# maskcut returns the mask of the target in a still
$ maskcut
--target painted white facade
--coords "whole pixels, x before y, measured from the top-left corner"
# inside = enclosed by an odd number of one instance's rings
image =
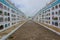
[[[20,21],[24,21],[26,17],[24,14],[24,13],[17,9],[19,11],[17,11],[14,9],[10,7],[9,7],[3,3],[1,1],[0,4],[0,31],[2,31],[13,26],[14,25],[20,22]],[[4,1],[7,1],[7,2],[10,6],[12,4],[9,4],[9,2],[6,0]],[[13,5],[13,7],[14,7],[14,6]]]
[[[36,13],[36,15],[33,18],[34,21],[38,21],[39,23],[44,23],[48,25],[53,25],[54,27],[60,28],[60,0],[57,0],[45,7],[43,9]],[[56,2],[55,4],[54,2]],[[54,5],[53,7],[52,5]],[[48,9],[47,7],[49,7]],[[38,17],[38,16],[40,16]],[[58,3],[59,2],[59,3]],[[50,7],[49,7],[50,6]],[[45,9],[46,8],[46,9]],[[37,19],[38,18],[38,19]]]

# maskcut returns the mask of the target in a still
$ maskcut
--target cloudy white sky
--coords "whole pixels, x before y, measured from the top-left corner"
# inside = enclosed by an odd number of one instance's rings
[[[16,6],[28,16],[34,16],[38,10],[42,9],[46,4],[47,3],[48,3],[52,0],[11,0]]]

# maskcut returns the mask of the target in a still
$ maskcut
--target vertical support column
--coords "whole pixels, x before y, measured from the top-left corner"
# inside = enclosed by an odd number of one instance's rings
[[[39,24],[39,19],[40,19],[38,14],[38,22]]]

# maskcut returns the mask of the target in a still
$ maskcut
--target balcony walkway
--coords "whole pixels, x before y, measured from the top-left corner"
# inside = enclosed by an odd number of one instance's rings
[[[60,36],[51,31],[40,25],[32,21],[29,21],[27,22],[22,26],[13,34],[6,40],[60,40]]]

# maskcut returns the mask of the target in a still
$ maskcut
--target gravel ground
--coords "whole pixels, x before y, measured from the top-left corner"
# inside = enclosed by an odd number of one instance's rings
[[[29,21],[26,23],[21,27],[13,34],[6,40],[60,40],[60,36],[49,30],[38,24],[32,21]]]

